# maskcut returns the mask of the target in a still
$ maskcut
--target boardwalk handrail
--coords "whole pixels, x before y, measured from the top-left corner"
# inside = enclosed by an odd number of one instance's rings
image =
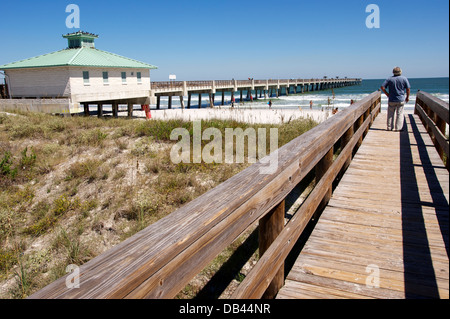
[[[275,173],[269,175],[261,174],[259,170],[267,165],[263,160],[249,167],[211,190],[99,256],[81,266],[79,270],[79,288],[71,289],[66,286],[66,277],[61,278],[29,297],[32,298],[172,298],[196,275],[250,226],[267,215],[282,202],[289,193],[317,166],[324,167],[321,163],[332,154],[336,143],[346,146],[338,157],[325,173],[315,188],[321,193],[314,196],[315,200],[305,214],[296,214],[295,220],[309,220],[316,203],[321,201],[321,194],[330,190],[332,178],[351,159],[352,153],[360,144],[371,123],[380,110],[381,98],[380,92],[375,92],[335,115],[325,122],[288,143],[278,150],[278,167]],[[271,245],[255,268],[264,270],[254,275],[254,271],[246,278],[255,278],[249,285],[249,279],[245,279],[235,297],[248,296],[259,298],[271,279],[270,269],[266,271],[268,261],[278,265],[285,260],[275,260],[272,251],[280,249],[280,258],[284,257],[288,246],[293,245],[300,230],[298,227],[288,232],[289,243],[284,242],[280,236],[276,240],[277,246]],[[294,224],[292,220],[282,234]],[[257,293],[253,293],[253,286],[258,286]]]
[[[313,190],[302,205],[273,242],[266,250],[258,262],[233,294],[232,298],[239,299],[252,299],[261,298],[271,284],[273,279],[284,265],[285,260],[315,212],[323,204],[323,200],[329,201],[333,181],[349,164],[356,148],[361,144],[363,139],[381,108],[381,97],[379,92],[375,92],[360,102],[354,108],[349,108],[334,118],[338,129],[336,142],[341,139],[341,150],[336,159],[328,161],[327,167],[321,168],[323,171]],[[269,296],[275,296],[282,285],[282,281],[272,286]],[[328,154],[333,158],[334,145],[327,144],[320,153],[329,148]],[[349,118],[355,119],[354,123],[348,123]]]
[[[447,169],[449,169],[449,139],[445,136],[446,132],[446,128],[449,123],[449,104],[430,94],[422,91],[419,91],[416,96],[415,114],[417,114],[430,135],[433,142],[441,158],[444,159],[444,153],[447,159],[446,164]]]

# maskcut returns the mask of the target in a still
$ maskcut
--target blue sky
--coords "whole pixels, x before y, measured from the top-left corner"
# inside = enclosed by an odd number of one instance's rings
[[[65,11],[67,5],[73,3],[79,5],[81,16],[81,30],[99,34],[100,38],[96,40],[96,48],[132,58],[158,66],[158,70],[152,71],[152,80],[167,81],[169,74],[176,74],[178,80],[194,80],[264,78],[304,78],[329,76],[375,78],[380,79],[389,76],[394,66],[401,66],[408,77],[449,77],[449,0],[408,1],[404,0],[359,0],[337,1],[298,0],[292,1],[238,0],[145,1],[141,0],[115,1],[91,0],[47,1],[16,0],[12,1],[2,1],[0,25],[3,40],[0,50],[0,64],[12,62],[63,49],[68,45],[61,35],[79,30],[67,28],[65,23],[68,15]],[[366,6],[373,3],[380,7],[380,28],[366,28]]]

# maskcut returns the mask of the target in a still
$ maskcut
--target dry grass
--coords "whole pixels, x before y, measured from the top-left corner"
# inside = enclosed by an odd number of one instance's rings
[[[66,266],[70,264],[82,264],[153,223],[244,169],[250,164],[173,164],[169,155],[174,142],[170,141],[170,133],[175,128],[183,127],[192,132],[192,123],[175,120],[167,121],[151,121],[73,117],[66,118],[40,114],[0,114],[0,298],[24,298],[65,274]],[[279,147],[317,124],[309,119],[279,126]],[[210,278],[237,248],[242,241],[237,241],[203,272],[203,278]],[[202,123],[202,128],[215,127],[219,129],[258,127],[232,121],[210,121]]]

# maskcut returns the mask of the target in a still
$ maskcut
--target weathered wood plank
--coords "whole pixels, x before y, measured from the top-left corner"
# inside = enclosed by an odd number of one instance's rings
[[[373,299],[373,298],[366,296],[341,290],[331,288],[327,287],[322,287],[318,286],[291,280],[285,286],[282,293],[281,291],[276,298],[281,299],[345,299],[352,298],[365,299]]]
[[[287,278],[285,286],[281,290],[277,298],[326,298],[327,288],[352,293],[346,298],[362,298],[362,296],[374,298],[449,298],[449,270],[448,247],[449,222],[448,205],[448,174],[428,135],[415,116],[407,116],[408,131],[399,134],[385,131],[385,115],[376,119],[373,126],[333,194],[331,199]],[[379,269],[380,288],[368,288],[365,282],[370,273],[366,270],[369,265],[376,265]]]

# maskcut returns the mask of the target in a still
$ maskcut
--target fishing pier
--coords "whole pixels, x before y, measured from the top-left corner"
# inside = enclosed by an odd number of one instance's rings
[[[187,108],[191,108],[191,99],[193,95],[198,95],[198,105],[201,105],[203,95],[207,95],[206,98],[212,107],[215,103],[216,94],[221,98],[221,105],[225,105],[225,92],[231,93],[231,99],[236,97],[239,101],[262,98],[284,95],[295,94],[313,91],[324,90],[362,84],[362,79],[337,79],[278,79],[256,80],[252,79],[244,80],[192,81],[151,82],[151,98],[152,104],[156,104],[157,109],[161,109],[161,97],[168,97],[168,103],[167,107],[171,110],[173,97],[179,97],[182,109],[185,105],[184,96],[188,97],[187,104]]]

